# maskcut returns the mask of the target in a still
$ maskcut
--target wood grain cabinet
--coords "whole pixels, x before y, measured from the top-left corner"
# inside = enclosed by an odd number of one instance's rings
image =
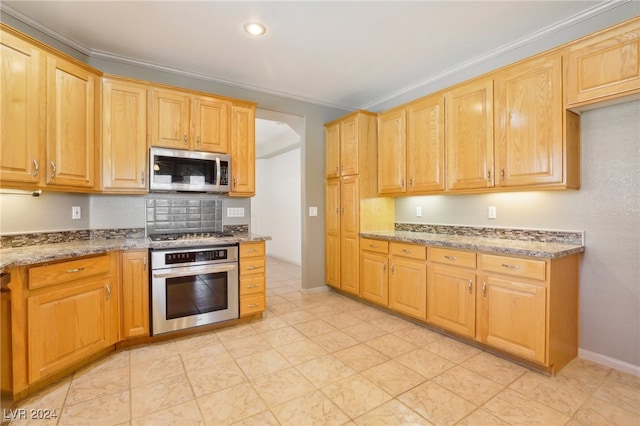
[[[0,174],[3,186],[8,185],[27,189],[44,188],[59,190],[76,190],[89,192],[95,189],[99,174],[97,120],[100,114],[99,72],[67,56],[60,54],[2,24],[1,28],[2,64],[2,101],[3,105]]]
[[[532,187],[536,186],[574,188],[579,187],[579,116],[569,111],[565,112],[563,106],[562,56],[559,52],[523,61],[513,66],[504,68],[494,75],[495,155],[495,187]]]
[[[389,246],[389,261],[390,265],[389,278],[389,307],[399,312],[426,321],[427,291],[426,247],[410,244],[391,242]]]
[[[26,300],[27,308],[28,375],[30,384],[53,374],[116,343],[118,338],[119,291],[117,272],[117,252],[74,260],[36,266],[29,268],[28,296]]]
[[[99,94],[100,82],[97,74],[92,70],[78,63],[53,55],[47,55],[47,134],[46,183],[49,187],[54,186],[91,189],[95,188],[97,174],[100,168],[96,152],[98,136],[96,134],[96,118],[100,115]]]
[[[355,295],[360,294],[360,279],[359,264],[360,258],[359,233],[365,230],[379,230],[392,229],[394,212],[393,199],[377,197],[377,154],[376,115],[363,111],[357,111],[333,122],[325,124],[326,157],[325,162],[327,176],[338,176],[326,179],[325,186],[325,276],[327,284]]]
[[[388,268],[388,249],[389,243],[385,241],[374,240],[361,238],[360,243],[361,252],[360,255],[360,297],[371,302],[387,307],[389,301],[388,294]]]
[[[428,247],[427,252],[428,259],[427,276],[427,321],[442,328],[467,337],[474,338],[476,329],[475,318],[476,290],[476,253],[432,247]]]
[[[120,340],[138,337],[149,336],[150,331],[149,322],[149,291],[148,250],[130,250],[121,252],[120,256],[121,268],[120,285],[121,303],[120,316],[121,320],[120,335]]]
[[[263,312],[266,308],[266,254],[265,241],[259,241],[255,242],[244,242],[239,245],[239,276],[240,290],[239,294],[240,302],[240,317]]]
[[[146,193],[148,189],[147,177],[148,173],[147,148],[147,85],[126,79],[110,76],[103,78],[102,85],[102,148],[102,187],[104,192]]]
[[[152,87],[151,92],[151,116],[150,123],[151,145],[160,147],[190,150],[225,153],[229,152],[229,135],[231,102],[227,100],[175,89]]]
[[[447,161],[446,184],[447,189],[452,191],[490,188],[494,186],[494,171],[493,94],[493,79],[488,77],[481,78],[459,85],[445,93]]]
[[[482,254],[478,256],[477,326],[476,339],[496,348],[548,367],[551,372],[556,372],[577,355],[578,343],[578,255],[573,255],[555,259],[542,260]]]
[[[1,136],[0,145],[0,179],[4,185],[9,182],[26,184],[28,187],[37,188],[45,171],[44,149],[41,145],[44,140],[44,127],[40,124],[46,122],[44,112],[46,89],[44,53],[32,44],[10,32],[3,25],[0,40],[1,58],[0,67],[0,84],[2,111],[0,127]]]
[[[626,22],[585,37],[568,45],[566,56],[567,60],[567,101],[568,107],[578,107],[640,93],[640,18],[637,17]]]
[[[233,105],[231,108],[231,139],[230,144],[231,166],[231,189],[230,196],[235,196],[246,197],[255,195],[255,106]]]
[[[414,101],[399,109],[380,114],[378,118],[379,134],[378,190],[380,194],[391,194],[396,195],[430,193],[445,190],[445,167],[444,98],[440,93]]]

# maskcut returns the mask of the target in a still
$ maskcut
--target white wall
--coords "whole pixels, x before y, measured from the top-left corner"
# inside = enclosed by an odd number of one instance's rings
[[[581,186],[580,190],[412,197],[396,199],[396,221],[401,222],[450,224],[571,230],[585,230],[586,250],[582,258],[580,270],[580,349],[628,363],[640,369],[640,101],[635,101],[585,112],[581,119]],[[497,207],[497,220],[487,220],[487,208],[491,205]],[[418,206],[422,207],[423,217],[416,218],[415,213]]]
[[[271,256],[297,264],[301,264],[301,170],[300,166],[301,158],[301,149],[295,149],[268,159],[256,159],[256,196],[251,199],[252,225],[252,232],[271,236],[272,240],[267,243],[267,254]]]

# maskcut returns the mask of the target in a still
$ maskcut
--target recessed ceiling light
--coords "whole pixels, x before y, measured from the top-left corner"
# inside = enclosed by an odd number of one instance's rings
[[[266,32],[266,28],[263,24],[256,22],[249,22],[244,25],[244,30],[249,34],[255,36],[260,36],[265,34]]]

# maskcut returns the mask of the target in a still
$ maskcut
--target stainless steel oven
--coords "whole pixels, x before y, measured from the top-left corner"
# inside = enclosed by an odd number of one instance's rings
[[[239,318],[238,249],[238,245],[226,245],[192,248],[170,249],[151,249],[151,313],[152,321],[151,334],[155,335],[208,324]]]

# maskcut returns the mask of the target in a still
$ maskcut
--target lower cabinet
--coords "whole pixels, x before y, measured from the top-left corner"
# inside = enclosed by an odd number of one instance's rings
[[[389,259],[390,265],[389,288],[389,307],[401,313],[424,320],[426,320],[426,289],[427,285],[426,280],[426,247],[417,245],[397,243],[391,242],[389,251],[390,253]]]
[[[552,373],[556,372],[578,355],[578,318],[579,254],[549,259],[529,258],[488,254],[467,251],[361,238],[360,271],[360,297],[449,332],[517,357]]]
[[[467,252],[428,247],[427,300],[427,321],[448,330],[461,335],[474,338],[476,327],[475,314],[476,270],[476,254]]]
[[[374,303],[385,306],[388,306],[388,249],[389,243],[375,240],[361,239],[360,242],[361,251],[360,258],[360,297]]]
[[[149,320],[149,287],[148,264],[148,250],[132,250],[121,252],[121,315],[120,340],[138,337],[150,336]]]
[[[253,242],[241,243],[239,249],[239,281],[240,289],[239,293],[240,309],[240,317],[263,312],[266,308],[266,262],[265,241]]]
[[[118,326],[119,300],[117,270],[117,253],[106,254],[70,261],[34,267],[29,269],[29,292],[27,302],[28,382],[32,383],[55,373],[116,343],[118,339]]]

